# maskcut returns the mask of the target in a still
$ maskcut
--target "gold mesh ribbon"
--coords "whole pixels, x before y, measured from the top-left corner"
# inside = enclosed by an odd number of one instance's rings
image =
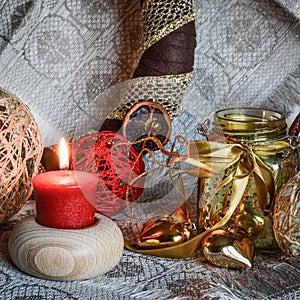
[[[204,232],[185,242],[175,246],[158,249],[141,249],[134,245],[125,242],[125,246],[129,249],[140,253],[157,256],[173,258],[186,258],[192,255],[200,245],[203,238],[206,234],[225,225],[229,220],[240,202],[249,182],[250,178],[253,176],[255,181],[258,203],[259,207],[263,210],[268,210],[273,200],[275,191],[274,180],[273,174],[270,168],[259,158],[255,148],[248,145],[236,144],[224,144],[215,142],[197,141],[190,141],[188,148],[188,156],[176,158],[174,162],[186,162],[194,167],[184,171],[192,175],[201,178],[207,178],[213,175],[224,171],[231,166],[236,165],[232,172],[227,176],[223,180],[216,188],[216,192],[224,186],[231,187],[232,191],[229,201],[229,207],[224,217]],[[290,146],[288,142],[283,141],[279,141],[272,144],[268,144],[263,147],[258,147],[257,150],[260,155],[269,155],[283,150]]]
[[[171,118],[174,118],[177,114],[181,101],[185,93],[187,84],[190,82],[192,76],[192,72],[190,73],[177,75],[151,76],[136,78],[128,81],[128,90],[125,96],[122,100],[122,104],[115,109],[108,117],[110,119],[114,119],[123,120],[128,110],[137,103],[142,100],[152,100],[162,105],[166,110]]]
[[[176,75],[174,74],[155,76],[150,76],[138,75],[142,77],[133,80],[130,89],[127,95],[122,101],[122,103],[106,118],[110,119],[123,120],[128,110],[140,101],[151,100],[161,104],[167,111],[171,119],[176,117],[181,102],[187,87],[192,77],[192,72],[188,71]],[[144,43],[144,51],[172,32],[195,19],[195,12],[193,0],[164,1],[160,0],[145,0],[142,7],[143,21]],[[152,57],[153,60],[160,60],[160,57]]]
[[[193,21],[195,18],[195,13],[194,9],[193,0],[163,1],[165,0],[146,0],[143,5],[142,9],[144,22],[144,50],[145,50],[165,36],[189,22]]]

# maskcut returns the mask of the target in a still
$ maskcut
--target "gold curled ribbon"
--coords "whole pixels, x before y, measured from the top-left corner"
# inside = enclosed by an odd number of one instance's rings
[[[210,228],[196,236],[185,242],[177,245],[158,249],[142,249],[138,246],[125,241],[125,247],[130,250],[144,254],[163,257],[174,258],[186,258],[191,256],[200,245],[203,238],[208,233],[225,225],[232,215],[240,202],[249,182],[251,176],[253,175],[255,181],[258,204],[263,211],[269,209],[273,202],[275,191],[274,177],[270,168],[259,158],[257,152],[260,155],[271,155],[284,150],[290,146],[288,142],[284,141],[277,141],[271,144],[267,144],[262,147],[251,146],[244,144],[224,144],[216,142],[198,141],[189,141],[187,156],[175,158],[175,162],[185,162],[195,167],[184,171],[190,175],[202,178],[206,178],[212,174],[216,174],[224,171],[231,166],[236,165],[233,171],[227,176],[223,180],[216,188],[216,192],[222,187],[232,184],[232,193],[229,200],[229,208],[222,219],[221,219]]]

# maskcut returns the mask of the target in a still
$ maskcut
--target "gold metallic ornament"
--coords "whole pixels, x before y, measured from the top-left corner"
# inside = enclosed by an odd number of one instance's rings
[[[172,215],[168,215],[161,218],[149,221],[145,224],[140,234],[137,239],[137,245],[142,248],[152,249],[173,246],[182,243],[190,238],[193,230],[193,225],[189,217],[189,213],[187,211],[189,204],[185,203],[185,204],[176,210]]]
[[[221,184],[216,183],[216,179],[201,179],[203,188],[201,195],[201,203],[205,204],[207,211],[211,210],[212,199],[214,203],[213,210],[223,215],[234,208],[234,204],[236,205],[227,225],[231,227],[241,227],[253,237],[257,248],[272,249],[277,248],[277,244],[273,234],[271,213],[275,196],[281,186],[296,173],[296,152],[292,149],[287,132],[287,127],[284,115],[275,111],[257,108],[240,108],[238,109],[224,109],[215,113],[212,131],[207,136],[212,146],[214,142],[218,142],[224,146],[217,148],[212,147],[212,161],[208,161],[208,157],[202,145],[197,144],[199,155],[199,164],[204,163],[218,174]],[[248,177],[243,194],[238,192],[242,189],[242,180],[244,176]],[[239,143],[243,148],[242,154],[238,148],[233,149]],[[233,201],[239,193],[240,203]],[[220,170],[223,174],[218,170],[222,165],[227,167]],[[205,154],[205,161],[201,158]],[[238,157],[238,161],[233,159]],[[244,207],[239,209],[239,205]],[[233,184],[236,180],[237,185]]]
[[[186,161],[207,171],[213,172],[217,175],[212,178],[200,178],[199,187],[199,202],[204,206],[198,208],[201,213],[198,222],[205,230],[209,230],[202,242],[203,251],[206,258],[216,266],[238,268],[252,265],[252,256],[254,247],[272,249],[277,247],[272,228],[271,210],[274,202],[275,194],[284,182],[296,172],[296,159],[295,152],[291,146],[287,135],[285,119],[283,115],[274,111],[258,109],[227,109],[215,113],[214,127],[208,143],[195,141],[189,145],[189,152]],[[244,236],[239,233],[246,232]]]
[[[264,218],[258,214],[254,214],[252,210],[249,209],[249,207],[245,206],[244,203],[240,203],[233,215],[226,225],[227,227],[232,228],[243,228],[252,238],[257,236],[264,228],[266,223]]]
[[[197,235],[190,237],[184,236],[185,228],[191,234],[191,223],[185,224],[183,220],[190,222],[189,218],[181,220],[174,218],[174,214],[147,223],[137,241],[137,245],[126,245],[128,249],[142,253],[164,257],[181,258],[189,257],[197,248],[202,247],[203,253],[207,260],[220,267],[237,268],[246,268],[252,266],[254,247],[271,249],[277,247],[272,228],[272,220],[271,216],[275,195],[282,184],[296,172],[296,154],[290,144],[286,131],[285,117],[277,112],[259,109],[233,109],[220,113],[220,132],[224,132],[223,138],[219,138],[217,128],[210,137],[214,140],[206,141],[188,141],[188,150],[186,156],[177,155],[170,163],[170,167],[176,163],[184,162],[193,167],[181,169],[185,173],[199,178],[199,187],[197,213]]]
[[[217,266],[231,268],[248,268],[252,267],[252,261],[254,250],[254,242],[245,231],[241,230],[227,231],[220,229],[218,229],[208,233],[203,239],[202,244],[203,253],[207,260]]]

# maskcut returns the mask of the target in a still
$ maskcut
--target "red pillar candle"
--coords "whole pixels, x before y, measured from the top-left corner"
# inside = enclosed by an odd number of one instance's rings
[[[52,171],[40,174],[34,177],[32,181],[34,187],[37,213],[37,222],[41,225],[54,228],[67,229],[74,229],[86,227],[94,224],[96,191],[98,181],[97,177],[89,173],[81,171],[73,171],[67,170],[69,165],[67,144],[63,138],[59,148],[60,160],[60,168],[64,170]]]
[[[37,216],[37,222],[41,225],[54,228],[69,229],[75,229],[90,226],[94,223],[95,213],[95,208],[92,203],[95,201],[96,189],[98,179],[93,175],[86,172],[62,170],[52,171],[38,175],[33,178],[33,182],[35,193]]]

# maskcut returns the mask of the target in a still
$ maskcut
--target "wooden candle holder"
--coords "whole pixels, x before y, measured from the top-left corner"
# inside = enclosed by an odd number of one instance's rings
[[[28,274],[41,278],[53,280],[63,280],[63,281],[87,279],[98,276],[107,272],[117,265],[121,258],[124,246],[124,242],[122,234],[119,228],[113,221],[106,217],[102,216],[96,218],[95,225],[81,229],[60,229],[50,228],[39,225],[36,221],[35,217],[29,217],[17,223],[12,232],[8,243],[9,251],[12,260],[19,269]]]

